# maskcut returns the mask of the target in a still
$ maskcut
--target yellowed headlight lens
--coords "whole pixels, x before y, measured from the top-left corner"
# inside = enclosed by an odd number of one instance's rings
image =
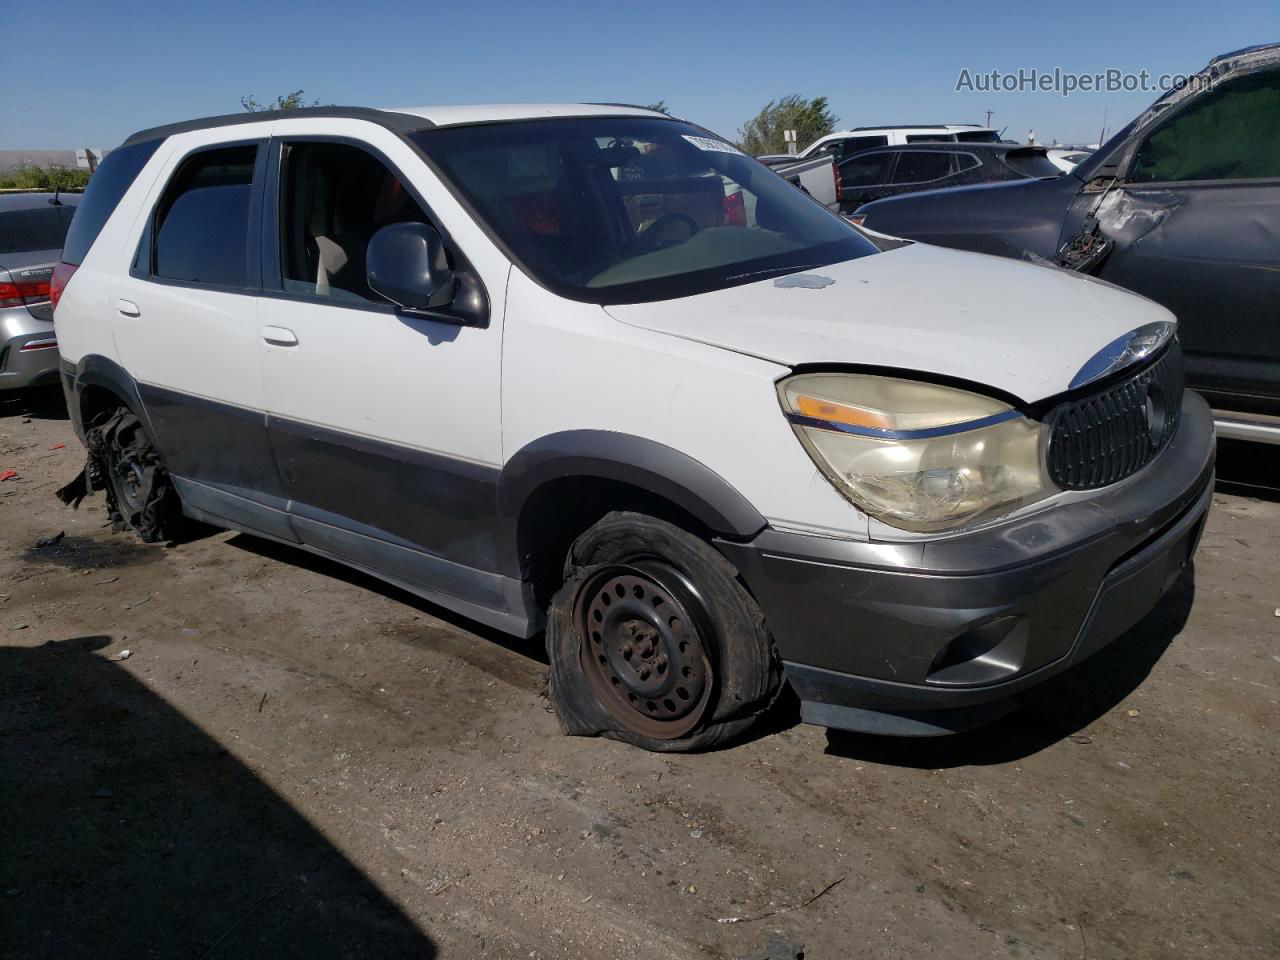
[[[951,529],[1015,510],[1054,491],[1043,466],[1043,425],[1017,414],[1008,404],[970,392],[920,382],[863,375],[801,375],[779,384],[779,396],[797,435],[817,465],[841,493],[866,512],[898,527],[920,531]]]

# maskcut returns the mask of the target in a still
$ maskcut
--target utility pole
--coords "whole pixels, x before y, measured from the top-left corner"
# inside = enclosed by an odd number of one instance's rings
[[[991,123],[991,119],[993,111],[987,109],[986,114],[986,122],[985,126],[990,129]]]

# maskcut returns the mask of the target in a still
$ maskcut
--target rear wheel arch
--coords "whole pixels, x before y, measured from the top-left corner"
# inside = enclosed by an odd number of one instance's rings
[[[124,406],[137,416],[150,431],[150,424],[135,380],[123,367],[106,357],[90,353],[75,364],[71,375],[81,423],[87,428],[97,416],[113,411],[116,407]]]

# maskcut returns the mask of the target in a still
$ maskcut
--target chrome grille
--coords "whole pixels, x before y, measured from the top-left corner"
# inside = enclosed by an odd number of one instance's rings
[[[1083,398],[1073,400],[1054,408],[1046,419],[1050,429],[1047,458],[1050,477],[1063,489],[1079,490],[1102,487],[1128,477],[1147,465],[1173,437],[1180,417],[1184,376],[1181,349],[1176,341],[1155,360],[1124,379]]]

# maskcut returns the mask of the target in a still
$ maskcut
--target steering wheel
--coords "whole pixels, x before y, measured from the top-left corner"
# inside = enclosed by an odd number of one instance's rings
[[[673,223],[680,222],[688,226],[690,238],[701,229],[696,220],[688,214],[681,212],[670,212],[660,216],[653,221],[636,236],[636,242],[641,245],[659,248],[663,246],[662,235],[666,228]]]

